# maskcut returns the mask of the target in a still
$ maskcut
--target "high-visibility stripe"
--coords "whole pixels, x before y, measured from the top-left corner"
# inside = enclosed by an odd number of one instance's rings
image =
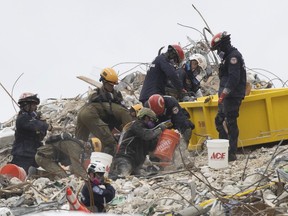
[[[70,187],[67,187],[66,192],[66,197],[70,205],[70,207],[71,207],[75,210],[83,211],[86,212],[90,212],[85,206],[81,205],[76,196],[73,192]]]

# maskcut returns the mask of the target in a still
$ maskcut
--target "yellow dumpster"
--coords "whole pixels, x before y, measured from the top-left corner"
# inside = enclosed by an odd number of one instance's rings
[[[240,134],[239,133],[238,148],[243,147],[279,141],[283,139],[288,139],[288,88],[274,88],[272,89],[268,89],[252,90],[249,96],[245,97],[240,108],[240,115],[238,119],[238,123]],[[180,105],[188,111],[192,122],[196,125],[188,147],[190,151],[200,148],[204,140],[209,137],[213,139],[218,138],[218,133],[216,130],[214,120],[217,113],[218,98],[217,94],[212,96],[198,98],[196,102],[181,102]],[[212,98],[207,103],[203,103],[208,97]]]

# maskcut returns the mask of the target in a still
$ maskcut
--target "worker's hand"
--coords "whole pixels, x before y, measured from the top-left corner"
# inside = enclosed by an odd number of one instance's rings
[[[41,120],[42,121],[46,121],[47,119],[39,110],[37,113],[37,119]]]
[[[164,131],[165,129],[172,128],[173,124],[171,121],[165,121],[167,122],[163,122],[158,125],[161,130]]]
[[[48,129],[46,130],[51,131],[52,131],[53,127],[51,123],[48,125]]]
[[[220,95],[219,99],[218,100],[218,104],[221,104],[222,103],[224,99],[227,95],[226,93],[222,92]]]
[[[182,93],[187,93],[187,90],[186,89],[182,89]]]

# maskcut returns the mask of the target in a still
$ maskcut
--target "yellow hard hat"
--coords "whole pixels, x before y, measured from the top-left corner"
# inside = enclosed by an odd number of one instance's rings
[[[93,152],[94,151],[100,152],[102,147],[102,145],[101,140],[95,137],[93,137],[92,139],[91,137],[91,143],[93,148]]]
[[[142,104],[136,104],[131,107],[132,108],[135,110],[136,114],[143,108]]]
[[[105,68],[101,71],[100,76],[101,76],[100,81],[103,81],[104,80],[111,83],[115,85],[116,84],[118,84],[118,76],[116,72],[113,68],[107,68],[109,67]]]

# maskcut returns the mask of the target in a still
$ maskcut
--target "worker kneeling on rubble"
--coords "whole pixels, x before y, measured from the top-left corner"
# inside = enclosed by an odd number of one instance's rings
[[[70,171],[74,174],[83,178],[83,179],[87,179],[87,174],[85,169],[82,164],[84,159],[84,155],[88,155],[90,157],[91,153],[94,149],[95,144],[91,140],[88,142],[82,142],[77,139],[73,138],[69,133],[63,133],[59,135],[55,135],[48,137],[46,141],[44,146],[38,148],[35,158],[37,164],[57,178],[64,178],[68,176],[65,170],[61,167],[59,163],[64,166],[70,166]]]
[[[150,96],[147,103],[145,103],[145,106],[150,108],[155,112],[160,123],[169,120],[171,120],[174,129],[177,129],[182,135],[184,139],[188,146],[192,133],[192,129],[193,130],[195,126],[194,125],[189,119],[189,113],[179,105],[178,101],[173,97],[171,96],[162,96],[158,94],[153,94],[155,95]]]
[[[121,131],[122,126],[126,125],[127,123],[132,121],[132,117],[129,113],[128,109],[124,106],[123,99],[121,92],[114,89],[114,85],[118,84],[118,77],[114,69],[110,68],[105,68],[100,75],[100,80],[103,84],[102,88],[97,88],[90,98],[88,103],[83,106],[79,112],[77,117],[77,121],[76,132],[75,131],[76,138],[87,141],[90,133],[97,137],[101,140],[103,146],[102,151],[111,155],[114,156],[117,144],[116,140],[110,131],[114,128],[116,128]]]
[[[138,119],[130,123],[129,127],[125,132],[123,136],[120,140],[119,147],[118,151],[113,159],[110,169],[109,178],[113,179],[117,179],[119,177],[125,177],[131,174],[139,174],[139,171],[145,161],[146,157],[149,153],[155,149],[157,143],[158,137],[162,131],[168,127],[164,124],[161,124],[157,127],[155,127],[157,118],[155,113],[149,108],[144,107],[138,112],[137,117]]]
[[[95,212],[106,212],[105,208],[105,204],[111,201],[115,196],[115,191],[114,187],[110,184],[110,180],[108,178],[104,177],[105,171],[105,167],[102,163],[98,162],[94,162],[90,164],[89,165],[87,171],[88,172],[89,180],[87,181],[82,189],[81,194],[81,200],[84,205],[89,208],[90,211]]]

